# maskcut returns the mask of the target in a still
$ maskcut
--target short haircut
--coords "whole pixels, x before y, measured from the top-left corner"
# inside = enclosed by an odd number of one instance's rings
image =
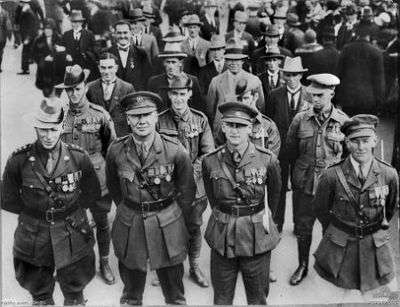
[[[101,54],[98,59],[98,63],[100,63],[100,60],[113,59],[117,65],[118,61],[117,57],[113,54],[109,52],[104,52],[102,53]]]
[[[125,20],[120,20],[114,23],[114,28],[115,30],[117,26],[120,25],[126,25],[130,28],[128,29],[131,29],[131,25],[129,21]]]

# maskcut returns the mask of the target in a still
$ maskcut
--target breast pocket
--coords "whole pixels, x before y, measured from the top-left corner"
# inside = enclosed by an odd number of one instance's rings
[[[223,173],[219,170],[215,170],[210,172],[210,178],[212,182],[213,188],[214,191],[216,195],[221,194],[223,195],[224,193],[222,192],[228,190],[226,189],[231,189],[229,180],[227,179]]]
[[[314,130],[310,129],[305,129],[303,130],[299,130],[296,135],[299,140],[299,149],[300,153],[303,153],[314,152],[314,148],[313,144],[314,142],[312,141],[314,134]]]

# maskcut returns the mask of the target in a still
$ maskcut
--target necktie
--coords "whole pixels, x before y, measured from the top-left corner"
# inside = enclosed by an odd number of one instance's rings
[[[294,111],[296,108],[296,104],[295,99],[294,97],[296,93],[290,93],[291,95],[290,106],[292,111]]]
[[[51,152],[48,153],[48,158],[46,164],[46,169],[49,174],[51,174],[53,170],[53,158]]]
[[[129,48],[129,46],[127,47],[120,47],[119,45],[118,50],[125,52],[127,52]]]
[[[269,76],[270,80],[269,79],[270,86],[274,88],[275,87],[273,75],[271,75]]]
[[[233,162],[237,165],[240,163],[241,159],[240,153],[239,152],[235,150],[232,154],[232,158]]]
[[[135,38],[135,45],[138,46],[139,46],[139,40],[137,35]]]
[[[145,143],[140,143],[142,144],[138,145],[137,150],[138,148],[138,155],[140,160],[142,164],[144,163],[147,157],[148,152],[147,150],[147,146],[146,148]]]
[[[366,180],[363,173],[361,164],[359,164],[359,172],[358,177],[361,184],[361,185],[365,185],[364,184]]]

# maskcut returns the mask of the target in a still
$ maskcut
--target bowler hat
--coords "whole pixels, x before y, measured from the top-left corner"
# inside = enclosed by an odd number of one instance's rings
[[[302,61],[300,57],[296,57],[292,58],[290,57],[286,57],[285,60],[283,67],[280,70],[284,72],[293,73],[302,73],[308,71],[308,69],[307,68],[303,68],[302,63]]]
[[[219,35],[214,35],[211,37],[210,44],[211,42],[209,50],[214,50],[221,49],[226,47],[225,40],[225,38],[223,36]]]
[[[71,15],[70,13],[70,18],[71,22],[82,22],[86,20],[83,16],[81,10],[72,10]]]
[[[162,100],[160,96],[152,92],[146,91],[139,91],[134,93],[130,93],[121,100],[121,105],[124,109],[127,115],[138,115],[143,114],[150,113],[158,110],[158,106],[162,104]]]
[[[85,81],[86,81],[87,77],[89,76],[90,70],[86,69],[82,69],[82,67],[77,64],[76,64],[72,66],[67,66],[65,70],[64,81],[64,82],[55,86],[55,88],[60,88],[64,89],[68,88],[72,88],[81,83]]]
[[[34,112],[26,114],[23,117],[24,121],[36,128],[49,129],[53,128],[59,125],[63,122],[65,113],[62,107],[62,102],[59,98],[55,97],[49,98],[43,98],[38,108]]]
[[[236,123],[244,125],[248,125],[252,123],[254,119],[258,114],[258,111],[246,104],[240,102],[234,101],[233,102],[229,101],[220,105],[218,109],[222,114],[222,121],[225,122]]]

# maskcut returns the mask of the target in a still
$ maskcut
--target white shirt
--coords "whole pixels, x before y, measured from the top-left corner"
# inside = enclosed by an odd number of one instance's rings
[[[188,39],[190,50],[195,50],[197,46],[198,42],[198,37],[194,38],[188,37]]]
[[[101,83],[102,85],[104,101],[105,100],[107,101],[110,100],[115,86],[115,80],[108,83],[108,84],[102,81]]]
[[[371,160],[369,161],[363,165],[362,165],[361,169],[362,167],[363,178],[367,178],[368,174],[372,164],[373,159],[369,159]],[[353,167],[358,178],[359,176],[360,178],[359,174],[360,170],[360,163],[358,163],[350,154],[350,160]]]
[[[75,31],[74,29],[73,32],[73,36],[75,40],[80,40],[81,35],[81,31],[82,29]]]
[[[275,87],[277,84],[279,76],[279,71],[272,73],[271,71],[267,70],[268,77],[269,83],[270,81],[270,86],[271,86]],[[271,82],[271,77],[272,79],[272,85]]]
[[[294,90],[292,90],[287,87],[287,94],[289,106],[290,108],[291,97],[292,99],[292,93],[295,93],[293,97],[294,97],[295,105],[295,109],[297,109],[299,101],[299,99],[301,91],[301,86],[300,86]]]
[[[118,48],[118,50],[121,61],[123,68],[127,67],[126,66],[129,52],[129,47],[128,45],[128,50],[126,51],[124,51]]]
[[[142,44],[142,40],[143,32],[139,32],[141,33],[134,34],[132,40],[133,38],[133,42],[136,46],[136,41],[138,41],[138,42],[137,46],[141,46]]]

